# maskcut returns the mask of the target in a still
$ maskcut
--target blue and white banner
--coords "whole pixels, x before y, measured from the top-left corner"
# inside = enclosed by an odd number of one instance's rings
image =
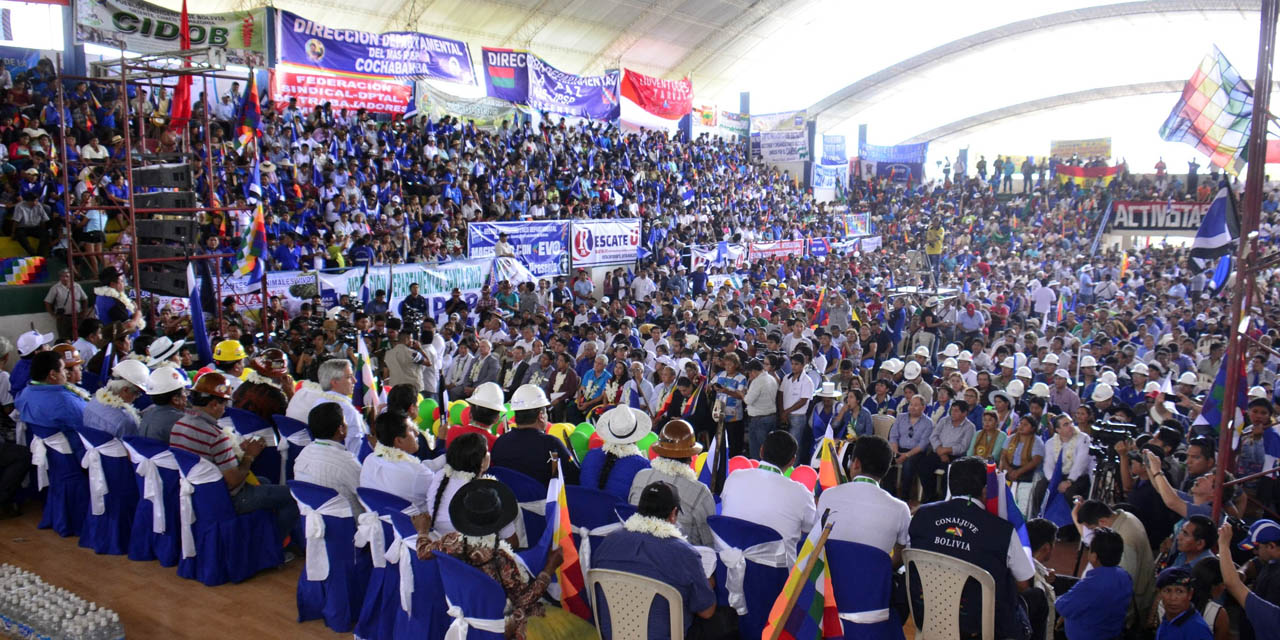
[[[615,69],[606,71],[602,76],[581,76],[564,72],[553,67],[537,56],[530,53],[527,57],[528,93],[528,103],[530,107],[553,113],[599,120],[613,120],[618,118],[620,105],[618,95],[619,71]]]
[[[820,164],[814,164],[813,169],[812,188],[816,190],[819,189],[835,189],[838,184],[842,184],[844,181],[843,177],[847,170],[847,166],[843,164],[831,166],[827,166]]]
[[[704,246],[691,246],[690,251],[690,269],[695,270],[700,266],[722,266],[729,265],[737,267],[746,263],[748,251],[746,246],[739,244],[733,244],[726,242],[721,242],[716,245]]]
[[[513,245],[515,253],[536,277],[568,275],[569,222],[561,220],[545,221],[483,222],[468,224],[468,256],[472,258],[489,258],[495,256],[494,248],[503,232],[507,234],[509,243]]]
[[[16,77],[21,73],[34,68],[40,59],[40,50],[4,46],[0,46],[0,59],[5,65],[6,70],[10,72],[11,76]]]
[[[277,10],[279,55],[281,61],[321,70],[412,79],[432,78],[467,84],[475,84],[475,75],[468,47],[465,42],[414,32],[375,33],[328,27],[284,10]]]
[[[861,244],[860,248],[862,252],[868,252],[877,250],[882,247],[882,237],[877,235],[878,236],[868,236],[861,239]]]
[[[834,238],[825,237],[813,238],[808,239],[808,252],[810,256],[816,258],[828,256],[836,251]]]
[[[824,134],[822,140],[823,147],[821,159],[821,163],[825,165],[843,165],[847,164],[846,145],[846,138],[842,135],[830,135]]]
[[[923,143],[891,146],[886,146],[863,144],[859,146],[859,156],[863,161],[885,162],[924,163],[927,154],[928,142]]]
[[[430,312],[433,317],[440,317],[453,289],[458,288],[469,305],[474,305],[484,284],[491,274],[494,265],[491,259],[463,259],[434,264],[414,264],[376,265],[370,269],[368,283],[370,290],[387,290],[389,309],[396,314],[400,304],[407,295],[412,284],[419,284],[419,293],[428,299]],[[356,298],[360,296],[365,270],[357,266],[339,273],[319,273],[320,293],[328,306],[335,304],[339,295],[346,294]]]
[[[640,229],[641,223],[639,219],[625,219],[621,220],[573,221],[571,230],[572,242],[571,246],[572,268],[632,263],[637,261],[640,238]]]

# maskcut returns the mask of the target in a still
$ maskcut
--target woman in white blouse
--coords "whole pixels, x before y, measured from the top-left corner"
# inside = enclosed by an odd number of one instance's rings
[[[432,536],[440,537],[456,531],[449,515],[449,505],[460,489],[478,477],[491,477],[484,475],[490,464],[487,441],[477,433],[466,433],[457,437],[446,451],[446,463],[441,472],[435,474],[427,494]],[[513,545],[519,544],[514,524],[509,524],[500,531],[500,537]]]
[[[1058,487],[1059,492],[1065,495],[1069,503],[1077,495],[1088,498],[1093,460],[1089,452],[1091,438],[1078,430],[1070,416],[1060,415],[1054,418],[1055,434],[1045,445],[1044,463],[1041,467],[1045,490],[1053,476],[1055,468],[1060,462],[1062,470],[1062,479]],[[1044,491],[1037,491],[1037,496],[1043,495]]]

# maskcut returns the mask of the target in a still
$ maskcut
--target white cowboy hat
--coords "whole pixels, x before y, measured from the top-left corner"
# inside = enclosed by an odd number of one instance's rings
[[[158,366],[176,354],[185,343],[185,340],[179,340],[175,342],[166,336],[161,336],[154,341],[150,346],[148,350],[149,359],[146,366],[153,368]]]
[[[626,406],[618,406],[603,413],[596,425],[596,431],[604,441],[617,444],[632,444],[642,439],[652,431],[652,421],[646,413]]]
[[[839,399],[842,394],[836,387],[835,382],[823,382],[819,390],[815,393],[814,397],[829,398]]]

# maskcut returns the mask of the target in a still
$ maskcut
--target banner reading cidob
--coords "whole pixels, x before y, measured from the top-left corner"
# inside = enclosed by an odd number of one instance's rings
[[[362,108],[369,112],[402,115],[411,96],[411,87],[402,82],[378,78],[349,77],[333,75],[320,75],[295,71],[280,67],[272,72],[272,95],[277,101],[286,102],[291,98],[297,98],[299,107],[306,111],[327,102],[336,110],[344,108],[353,113]]]
[[[414,32],[398,32],[376,33],[329,27],[286,11],[277,11],[279,57],[283,62],[336,72],[418,79],[433,78],[474,85],[475,78],[469,50],[465,42]]]
[[[95,44],[142,53],[156,53],[180,49],[180,12],[139,0],[77,0],[73,5],[77,42]],[[226,48],[228,63],[260,67],[266,66],[266,47],[267,12],[265,7],[248,11],[210,14],[188,13],[191,46],[195,48],[213,46]]]

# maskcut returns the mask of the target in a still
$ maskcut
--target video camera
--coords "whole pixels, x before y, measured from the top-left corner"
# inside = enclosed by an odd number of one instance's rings
[[[1132,424],[1107,420],[1095,424],[1092,429],[1090,452],[1098,461],[1118,462],[1118,454],[1115,450],[1115,445],[1120,442],[1132,439],[1139,435],[1139,426]]]

